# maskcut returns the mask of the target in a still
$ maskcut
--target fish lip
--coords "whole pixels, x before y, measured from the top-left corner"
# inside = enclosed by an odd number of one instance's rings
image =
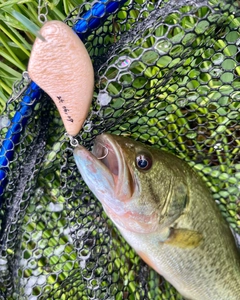
[[[96,137],[92,150],[92,154],[101,161],[101,162],[108,170],[112,175],[114,179],[115,185],[115,192],[121,199],[122,192],[122,188],[123,184],[127,182],[131,182],[132,186],[130,186],[130,190],[128,192],[128,197],[132,196],[135,186],[135,182],[134,177],[124,157],[121,146],[119,145],[117,141],[111,134],[104,133]]]

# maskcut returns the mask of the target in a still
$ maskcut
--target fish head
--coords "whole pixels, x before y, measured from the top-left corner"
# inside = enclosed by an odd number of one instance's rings
[[[157,231],[161,226],[169,224],[178,217],[186,203],[185,200],[187,191],[186,184],[181,181],[177,183],[177,195],[173,180],[176,176],[174,169],[171,169],[171,164],[174,164],[164,151],[150,147],[131,139],[122,136],[118,136],[110,134],[101,134],[95,140],[93,148],[91,152],[81,146],[76,147],[74,151],[74,157],[79,170],[83,179],[90,189],[102,204],[104,209],[107,214],[118,227],[133,231],[133,232],[146,233]]]

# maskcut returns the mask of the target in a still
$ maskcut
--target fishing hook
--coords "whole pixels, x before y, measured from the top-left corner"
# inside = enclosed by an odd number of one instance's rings
[[[99,160],[106,158],[109,153],[109,149],[107,147],[103,146],[103,149],[104,147],[107,151],[107,153],[101,157],[97,158]]]

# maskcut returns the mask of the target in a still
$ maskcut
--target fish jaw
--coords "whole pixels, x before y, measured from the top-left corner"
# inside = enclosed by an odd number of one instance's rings
[[[110,199],[112,199],[115,184],[113,176],[111,172],[109,172],[108,168],[89,151],[79,144],[74,150],[73,154],[76,164],[81,175],[84,181],[92,192],[93,192],[98,199],[102,199],[103,202],[109,202]]]
[[[106,138],[102,138],[102,135],[101,138],[96,139],[92,153],[82,146],[80,145],[74,149],[74,158],[79,171],[83,179],[89,188],[102,204],[107,213],[112,211],[122,216],[127,213],[124,204],[132,195],[132,191],[131,176],[127,167],[123,162],[120,151],[117,146]],[[107,154],[106,158],[100,158],[104,156],[107,150]]]
[[[93,148],[92,153],[82,146],[77,146],[74,150],[74,156],[76,164],[83,179],[89,188],[102,204],[105,211],[110,218],[116,225],[119,229],[124,228],[133,232],[148,233],[155,231],[158,225],[158,214],[152,211],[147,213],[138,205],[139,189],[136,176],[126,162],[122,150],[122,145],[118,145],[116,138],[109,134],[102,134],[96,138]]]

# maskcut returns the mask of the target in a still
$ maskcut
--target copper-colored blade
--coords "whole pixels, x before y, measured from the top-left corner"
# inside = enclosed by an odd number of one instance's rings
[[[94,82],[94,74],[91,61],[87,51],[84,45],[72,29],[65,24],[59,21],[49,21],[41,28],[40,33],[44,40],[37,38],[33,46],[28,66],[29,77],[42,88],[54,101],[59,111],[68,134],[75,136],[79,132],[88,113],[92,99]]]

